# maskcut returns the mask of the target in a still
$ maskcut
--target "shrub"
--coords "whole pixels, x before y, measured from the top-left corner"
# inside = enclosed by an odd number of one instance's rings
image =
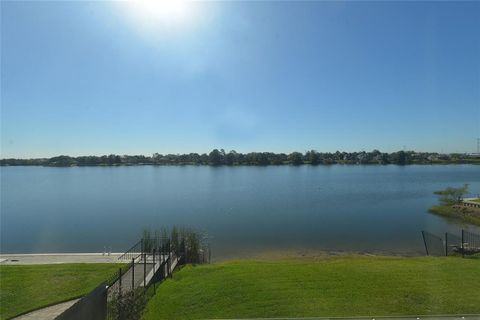
[[[439,200],[442,205],[452,205],[459,202],[468,191],[468,184],[464,184],[464,186],[459,188],[447,187],[447,188],[443,190],[436,191],[433,193],[440,196]]]
[[[116,320],[137,320],[141,319],[147,302],[144,292],[144,288],[139,288],[137,289],[122,293],[117,293],[111,303],[111,319]]]

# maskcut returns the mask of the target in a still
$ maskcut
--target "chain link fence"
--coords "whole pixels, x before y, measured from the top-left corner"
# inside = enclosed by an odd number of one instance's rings
[[[462,253],[462,241],[461,237],[455,235],[447,232],[446,234],[445,232],[445,254],[446,256],[450,256],[460,254]]]
[[[468,231],[462,230],[462,252],[464,256],[468,255],[469,256],[480,256],[480,235],[473,233]]]
[[[449,232],[445,233],[445,240],[438,236],[426,231],[422,231],[422,236],[425,246],[426,254],[430,256],[444,256],[461,255],[464,257],[480,257],[480,235],[464,230],[462,230],[460,237]]]
[[[444,256],[445,254],[444,243],[442,238],[426,231],[422,231],[422,235],[426,251],[426,254],[430,256]]]

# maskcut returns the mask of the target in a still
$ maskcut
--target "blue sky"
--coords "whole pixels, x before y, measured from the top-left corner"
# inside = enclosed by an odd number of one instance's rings
[[[206,152],[214,148],[234,149],[241,152],[256,151],[292,152],[314,149],[320,151],[354,151],[378,149],[389,152],[405,148],[422,151],[475,152],[480,123],[480,2],[206,2],[184,3],[181,14],[140,9],[139,5],[116,2],[1,2],[1,157],[39,157],[63,154],[75,155],[98,154],[134,154]]]

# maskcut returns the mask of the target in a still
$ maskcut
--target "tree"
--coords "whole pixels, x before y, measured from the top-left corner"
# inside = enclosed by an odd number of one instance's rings
[[[387,153],[382,153],[381,156],[381,163],[384,164],[389,164],[389,157]]]
[[[63,167],[75,165],[77,164],[77,161],[73,158],[69,156],[67,156],[61,155],[63,156],[59,156],[51,158],[48,161],[48,165],[51,166],[56,166]]]
[[[293,152],[288,155],[288,159],[292,165],[297,165],[303,164],[303,155],[299,152]]]
[[[237,156],[237,152],[235,150],[231,150],[228,154],[225,155],[225,164],[228,165],[232,165],[236,162]]]
[[[468,184],[464,184],[463,187],[455,188],[451,187],[447,187],[447,188],[442,190],[436,191],[433,193],[440,196],[439,201],[440,201],[442,205],[452,205],[459,202],[468,191]]]
[[[121,159],[120,156],[112,154],[111,153],[108,157],[108,164],[110,165],[119,164],[121,163]]]
[[[319,159],[320,159],[318,152],[314,151],[316,150],[310,150],[312,151],[308,151],[305,156],[307,161],[311,162],[310,163],[310,164],[315,165],[319,163]]]
[[[190,162],[196,164],[200,164],[201,162],[201,158],[199,154],[197,153],[190,153],[188,158]]]
[[[407,161],[406,153],[404,151],[400,151],[396,153],[395,158],[395,163],[399,165],[405,165]]]
[[[223,163],[223,157],[219,150],[218,149],[214,149],[209,155],[209,160],[210,164],[215,165],[219,165]]]

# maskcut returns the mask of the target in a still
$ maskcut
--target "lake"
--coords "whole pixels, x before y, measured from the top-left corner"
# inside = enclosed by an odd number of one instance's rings
[[[462,227],[480,234],[480,228],[461,224],[427,213],[427,209],[438,201],[432,191],[469,182],[471,193],[480,193],[480,167],[472,165],[413,165],[409,166],[351,165],[303,166],[234,167],[179,166],[72,167],[68,168],[38,167],[1,167],[1,253],[66,252],[103,252],[104,246],[111,247],[113,252],[122,252],[139,239],[143,228],[148,227],[152,229],[174,225],[192,226],[208,233],[212,246],[213,255],[219,257],[265,250],[299,249],[383,252],[405,254],[420,254],[424,252],[421,229],[440,235],[447,231],[459,234]]]

